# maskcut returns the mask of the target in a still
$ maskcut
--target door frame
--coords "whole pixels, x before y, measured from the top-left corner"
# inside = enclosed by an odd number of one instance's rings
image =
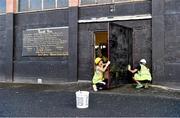
[[[92,35],[93,39],[93,42],[92,43],[94,48],[93,49],[93,61],[95,58],[95,48],[96,38],[95,33],[98,32],[107,32],[107,33],[109,36],[108,30],[96,30],[94,31],[93,32],[93,37]],[[107,35],[107,41],[108,39],[107,43],[108,41],[108,46],[107,46],[109,49],[109,38]],[[107,49],[108,51],[110,50],[108,49]],[[108,52],[107,51],[107,53],[108,53]],[[108,56],[109,56],[109,55],[108,54]],[[108,59],[109,59],[109,58],[108,57]]]

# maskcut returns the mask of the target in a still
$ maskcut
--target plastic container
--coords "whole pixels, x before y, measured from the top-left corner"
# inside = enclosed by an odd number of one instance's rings
[[[89,104],[89,92],[87,91],[77,91],[76,94],[76,107],[81,109],[86,108],[88,108]]]
[[[42,84],[42,79],[38,78],[37,81],[38,84]]]

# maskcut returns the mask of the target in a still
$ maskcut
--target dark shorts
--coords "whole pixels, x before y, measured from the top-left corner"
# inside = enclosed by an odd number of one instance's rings
[[[145,83],[153,83],[151,81],[147,80],[142,80],[144,81],[140,81],[138,82]]]
[[[96,85],[98,90],[104,90],[108,88],[108,80],[106,79],[102,81],[105,82],[105,85],[101,83],[97,83]]]

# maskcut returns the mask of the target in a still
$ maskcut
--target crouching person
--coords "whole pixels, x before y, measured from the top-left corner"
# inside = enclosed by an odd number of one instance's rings
[[[93,90],[95,91],[107,89],[108,80],[104,78],[104,73],[109,65],[110,63],[110,61],[109,61],[105,64],[103,64],[103,62],[101,58],[97,57],[95,60],[95,64],[96,64],[94,75],[92,80],[93,86]]]
[[[141,59],[139,64],[135,69],[131,70],[131,66],[129,64],[128,70],[135,75],[133,77],[134,80],[137,84],[136,88],[142,88],[143,87],[148,88],[148,84],[151,82],[152,78],[149,70],[146,66],[146,60],[145,59]],[[142,83],[145,83],[145,85],[144,87]]]

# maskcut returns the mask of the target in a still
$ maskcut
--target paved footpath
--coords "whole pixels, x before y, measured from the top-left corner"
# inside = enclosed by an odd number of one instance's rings
[[[31,87],[24,85],[6,86],[0,85],[0,117],[94,117],[92,116],[101,117],[118,117],[122,116],[131,117],[149,117],[147,116],[154,117],[180,117],[180,93],[171,91],[166,91],[150,88],[146,90],[143,89],[139,90],[133,90],[130,86],[126,87],[123,86],[116,89],[112,89],[107,91],[95,92],[90,91],[90,95],[89,108],[85,109],[77,109],[75,99],[75,90],[68,90],[68,88],[64,89],[56,87],[50,87],[38,85],[32,85]]]

